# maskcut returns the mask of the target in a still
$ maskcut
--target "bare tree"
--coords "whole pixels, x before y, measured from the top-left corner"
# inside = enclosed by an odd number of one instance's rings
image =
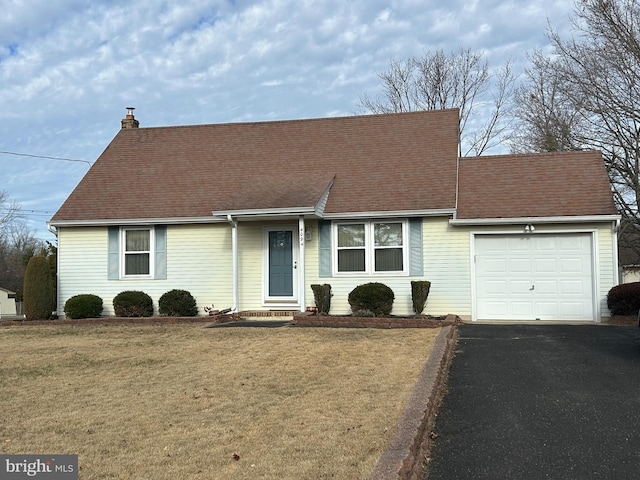
[[[11,201],[5,191],[0,191],[0,235],[2,230],[2,229],[7,227],[15,221],[21,217],[19,205],[15,201]]]
[[[468,49],[462,49],[449,55],[440,49],[434,51],[426,50],[421,57],[413,56],[403,60],[391,60],[387,71],[378,74],[382,84],[382,92],[374,97],[366,93],[361,95],[359,105],[361,110],[377,114],[452,108],[460,108],[461,155],[480,155],[498,143],[505,130],[505,126],[502,122],[507,101],[510,97],[513,89],[514,81],[510,62],[493,74],[490,70],[488,64],[481,53],[475,53]]]
[[[614,193],[614,199],[623,218],[620,240],[621,247],[632,248],[640,260],[640,217],[637,212],[640,199],[640,4],[638,0],[576,0],[573,22],[574,35],[568,39],[562,38],[558,32],[552,30],[549,35],[555,51],[552,59],[534,58],[533,66],[529,73],[528,89],[520,91],[520,126],[528,131],[530,142],[523,141],[521,147],[534,150],[580,148],[596,149],[602,152]]]
[[[513,128],[507,140],[513,153],[530,152],[544,152],[574,150],[581,147],[577,144],[576,133],[581,127],[581,109],[576,103],[575,98],[567,97],[562,87],[561,80],[556,74],[554,61],[539,51],[535,52],[529,56],[530,67],[524,70],[524,78],[514,92],[514,97],[510,114],[514,119]]]

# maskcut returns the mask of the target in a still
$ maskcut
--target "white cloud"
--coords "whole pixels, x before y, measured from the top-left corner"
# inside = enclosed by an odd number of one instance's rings
[[[360,94],[378,87],[376,73],[385,69],[390,57],[400,58],[436,47],[452,50],[462,46],[485,51],[491,62],[497,64],[512,56],[524,60],[525,49],[544,46],[547,16],[565,29],[571,6],[550,0],[525,4],[514,0],[453,0],[446,5],[437,0],[188,0],[179,3],[162,0],[135,2],[121,0],[6,0],[0,22],[0,150],[95,160],[118,130],[125,106],[134,106],[142,126],[189,124],[344,115],[354,113]],[[81,177],[76,163],[12,159],[0,154],[0,189],[6,189],[11,196],[40,210],[55,210]]]

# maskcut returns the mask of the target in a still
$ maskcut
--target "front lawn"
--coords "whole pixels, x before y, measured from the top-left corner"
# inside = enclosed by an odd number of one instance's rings
[[[0,452],[7,454],[79,454],[80,479],[104,479],[324,479],[367,479],[383,450],[440,329],[377,330],[373,329],[257,328],[206,329],[200,324],[173,325],[20,326],[0,328]]]

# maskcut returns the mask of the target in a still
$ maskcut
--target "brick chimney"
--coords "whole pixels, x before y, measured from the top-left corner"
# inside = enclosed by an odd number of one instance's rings
[[[122,129],[126,129],[137,128],[139,127],[139,121],[135,119],[133,112],[136,109],[133,107],[126,107],[127,111],[125,118],[121,120]]]

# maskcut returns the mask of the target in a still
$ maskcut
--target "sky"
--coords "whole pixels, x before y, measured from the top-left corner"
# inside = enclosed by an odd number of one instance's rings
[[[0,151],[83,161],[66,161],[0,153],[0,190],[21,206],[27,226],[42,240],[56,241],[46,224],[117,133],[128,106],[133,106],[141,127],[263,121],[353,115],[359,113],[359,99],[363,92],[374,96],[381,86],[377,73],[385,71],[391,59],[402,59],[440,48],[448,52],[464,48],[483,53],[491,68],[498,68],[510,59],[518,75],[527,64],[526,53],[535,49],[551,52],[546,34],[549,26],[570,36],[571,0],[389,0],[184,0],[177,2],[158,0],[29,0],[0,0]]]

